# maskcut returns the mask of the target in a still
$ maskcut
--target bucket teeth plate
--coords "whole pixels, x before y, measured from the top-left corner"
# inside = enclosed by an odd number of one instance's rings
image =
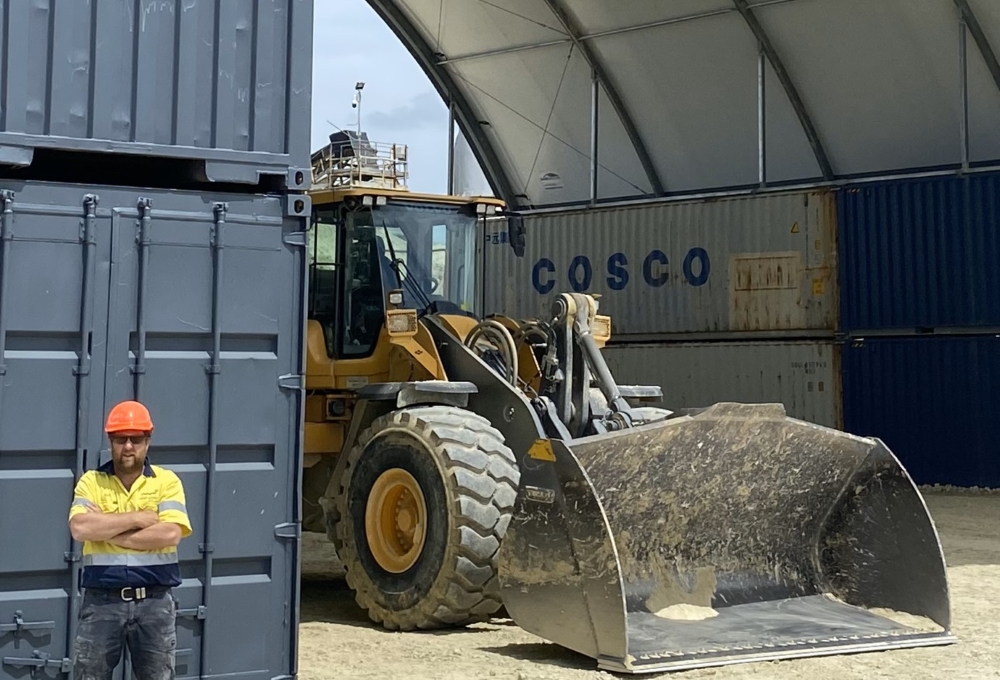
[[[781,405],[718,404],[702,412],[625,431],[564,442],[551,441],[555,461],[525,456],[522,460],[522,489],[501,551],[500,576],[505,607],[521,628],[595,659],[601,668],[622,672],[648,672],[953,642],[945,565],[938,537],[919,492],[894,455],[880,442],[788,418]]]

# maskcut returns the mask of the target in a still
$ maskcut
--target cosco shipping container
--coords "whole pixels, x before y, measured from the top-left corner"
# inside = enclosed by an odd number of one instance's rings
[[[840,257],[841,323],[846,332],[868,334],[888,331],[903,332],[932,332],[944,329],[1000,327],[1000,174],[987,174],[897,181],[845,188],[839,193],[838,206]]]
[[[802,192],[530,215],[525,218],[526,246],[524,257],[517,258],[501,232],[485,234],[485,311],[520,316],[547,315],[555,296],[563,292],[600,293],[601,313],[611,315],[615,339],[638,341],[695,338],[700,334],[735,337],[768,334],[803,337],[832,337],[837,327],[836,255],[836,199],[831,191]]]
[[[258,183],[261,175],[270,176],[270,186],[300,189],[309,187],[313,0],[68,0],[10,0],[3,4],[2,44],[4,73],[0,85],[0,166],[33,167],[30,178],[39,179],[47,173],[65,173],[65,167],[76,162],[90,171],[121,175],[126,162],[149,166],[149,156],[176,162],[173,166],[161,165],[153,176],[171,175],[173,183],[185,174],[216,182]],[[108,165],[108,153],[126,157]],[[97,152],[97,156],[79,160],[80,152]]]
[[[854,434],[876,436],[884,440],[919,484],[946,484],[1000,488],[1000,335],[954,336],[941,335],[928,337],[868,338],[847,343],[843,350],[844,427]]]
[[[839,353],[839,346],[831,341],[795,342],[745,342],[608,345],[603,352],[612,373],[620,384],[649,384],[661,386],[664,396],[661,406],[672,409],[705,407],[722,401],[783,403],[789,416],[838,429],[842,424]]]

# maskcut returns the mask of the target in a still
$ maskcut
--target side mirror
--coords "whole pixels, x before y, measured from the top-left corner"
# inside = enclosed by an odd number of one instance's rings
[[[507,219],[508,240],[517,257],[523,257],[526,244],[526,240],[523,216],[516,214],[508,214]]]

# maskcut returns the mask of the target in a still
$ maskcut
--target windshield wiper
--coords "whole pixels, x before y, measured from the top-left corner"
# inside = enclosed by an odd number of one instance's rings
[[[386,223],[383,219],[382,223],[386,240],[386,245],[389,250],[391,261],[390,265],[399,287],[409,291],[413,296],[422,306],[422,313],[431,306],[431,302],[429,298],[415,281],[409,276],[408,267],[406,269],[407,276],[405,284],[403,281],[400,266],[406,267],[405,262],[397,258],[395,252]]]

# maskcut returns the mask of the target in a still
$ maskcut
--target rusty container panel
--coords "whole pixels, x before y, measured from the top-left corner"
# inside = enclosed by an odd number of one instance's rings
[[[622,385],[641,384],[661,386],[663,393],[663,406],[670,409],[706,407],[718,402],[783,403],[789,416],[817,424],[842,429],[843,421],[840,346],[832,341],[789,342],[785,341],[743,342],[629,344],[607,346],[604,355],[617,382]]]
[[[557,295],[563,292],[600,293],[601,312],[612,316],[615,338],[633,341],[700,339],[692,336],[730,334],[736,337],[766,334],[832,336],[838,321],[836,261],[836,199],[829,189],[800,192],[542,214],[526,217],[527,241],[524,257],[517,258],[507,242],[504,224],[500,220],[486,230],[485,241],[485,310],[521,317],[546,315]]]

